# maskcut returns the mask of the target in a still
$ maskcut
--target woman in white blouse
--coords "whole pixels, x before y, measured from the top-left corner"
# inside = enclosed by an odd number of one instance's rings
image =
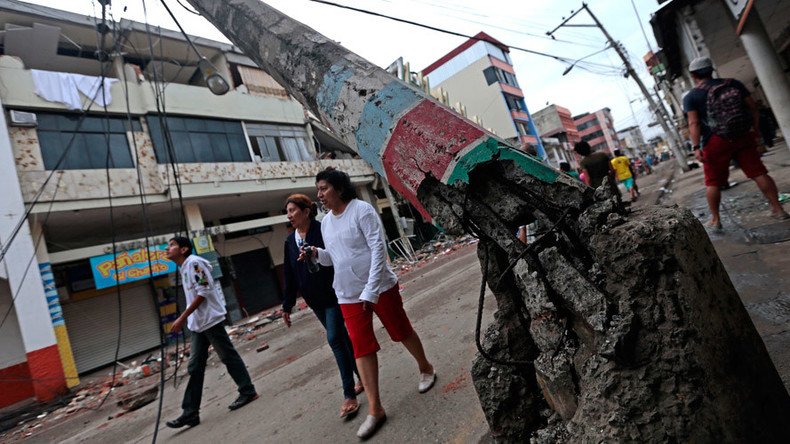
[[[423,394],[432,388],[436,380],[436,374],[432,364],[427,360],[421,340],[413,328],[403,308],[397,277],[388,266],[383,227],[377,213],[371,205],[359,199],[348,175],[338,170],[326,169],[316,176],[318,199],[330,212],[322,221],[321,229],[326,249],[311,247],[311,259],[335,269],[333,284],[352,343],[357,364],[368,401],[369,414],[356,434],[363,439],[372,436],[387,419],[379,394],[378,367],[377,352],[380,348],[374,334],[372,320],[373,312],[378,316],[393,341],[402,342],[415,360],[420,373],[418,391]]]

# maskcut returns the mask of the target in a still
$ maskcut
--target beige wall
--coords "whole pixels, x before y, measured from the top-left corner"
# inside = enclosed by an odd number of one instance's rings
[[[284,224],[277,224],[272,226],[273,231],[257,235],[224,241],[224,235],[220,235],[215,243],[215,249],[221,256],[225,257],[263,248],[268,248],[272,258],[273,265],[277,266],[282,264],[284,260],[284,245],[285,239],[288,233]]]
[[[491,65],[488,56],[480,58],[480,59],[438,85],[433,85],[432,93],[436,94],[440,86],[448,92],[451,105],[459,102],[465,106],[468,116],[479,116],[483,121],[483,126],[492,129],[494,133],[503,138],[517,137],[517,133],[511,116],[503,97],[499,83],[487,84],[483,73],[484,69]]]
[[[254,96],[233,90],[222,96],[215,96],[206,87],[172,83],[165,88],[166,111],[171,114],[179,114],[239,120],[301,124],[306,123],[303,108],[296,100],[271,97]],[[34,93],[34,85],[31,72],[27,70],[18,58],[7,56],[0,56],[0,93],[4,106],[12,108],[19,107],[57,111],[69,111],[64,105],[43,100]],[[155,96],[151,84],[145,81],[140,83],[129,77],[128,88],[130,113],[140,115],[157,112]],[[122,81],[112,84],[111,91],[112,101],[106,110],[111,113],[126,115],[125,89]],[[92,111],[104,111],[102,107],[93,104]],[[81,96],[86,107],[89,101],[85,96]]]
[[[311,184],[316,173],[327,166],[334,166],[354,176],[374,174],[365,161],[347,159],[298,162],[282,162],[192,163],[179,165],[179,175],[185,197],[279,190],[307,180]],[[252,96],[233,91],[224,96],[213,96],[206,88],[171,83],[167,88],[168,113],[243,120],[304,125],[304,114],[301,105],[292,100]],[[39,205],[54,201],[60,203],[69,202],[69,210],[107,206],[106,202],[88,202],[99,199],[106,199],[108,194],[107,177],[105,170],[64,170],[54,174],[39,201]],[[25,202],[32,202],[51,172],[45,170],[36,128],[11,126],[9,131],[18,174]],[[177,193],[169,188],[174,182],[171,167],[157,163],[152,142],[143,117],[143,131],[128,133],[129,146],[132,150],[142,177],[142,187],[150,202],[165,201]],[[55,103],[44,101],[34,94],[31,73],[14,57],[0,56],[0,96],[7,107],[33,110],[66,111],[65,107]],[[139,196],[140,190],[136,168],[110,170],[112,197],[121,199]],[[149,83],[130,82],[129,104],[133,114],[139,116],[156,110]],[[112,86],[113,102],[108,108],[110,112],[127,113],[121,82]]]

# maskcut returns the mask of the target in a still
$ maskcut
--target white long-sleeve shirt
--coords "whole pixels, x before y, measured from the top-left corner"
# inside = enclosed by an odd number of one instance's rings
[[[398,281],[397,277],[388,266],[384,231],[382,223],[374,208],[366,202],[353,198],[340,215],[329,214],[322,219],[321,230],[326,249],[318,249],[318,262],[324,266],[334,266],[334,276],[333,287],[341,304],[357,303],[363,301],[377,303],[380,294],[393,287]]]

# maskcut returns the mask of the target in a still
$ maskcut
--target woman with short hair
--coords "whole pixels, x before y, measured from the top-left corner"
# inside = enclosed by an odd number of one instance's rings
[[[388,266],[383,227],[379,216],[371,205],[359,199],[348,175],[338,170],[326,169],[316,176],[318,198],[324,207],[330,211],[322,221],[321,230],[326,247],[309,249],[311,259],[323,265],[333,265],[335,272],[333,284],[353,346],[356,362],[361,375],[369,405],[368,416],[357,432],[357,436],[364,439],[373,435],[386,420],[386,414],[380,400],[379,389],[377,353],[380,347],[374,334],[372,316],[376,314],[394,342],[402,342],[415,360],[419,371],[418,391],[423,394],[432,388],[436,380],[436,376],[433,365],[427,360],[422,343],[404,310],[397,277]]]
[[[316,205],[305,194],[293,194],[286,199],[287,217],[294,231],[287,236],[284,249],[285,295],[283,302],[283,318],[287,326],[291,327],[290,315],[298,290],[304,299],[326,330],[327,340],[334,354],[342,380],[344,399],[339,415],[344,418],[353,416],[358,412],[359,406],[356,395],[364,391],[361,382],[355,386],[354,373],[358,374],[354,359],[352,346],[338,305],[338,301],[332,286],[333,272],[331,267],[320,267],[312,273],[305,262],[297,260],[304,245],[323,247],[324,243],[321,233],[321,224],[315,218],[317,211]]]

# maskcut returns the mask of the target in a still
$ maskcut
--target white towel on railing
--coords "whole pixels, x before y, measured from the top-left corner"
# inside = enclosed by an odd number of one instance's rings
[[[38,70],[31,70],[36,94],[45,100],[64,104],[71,110],[82,109],[82,102],[79,93],[85,95],[88,99],[95,100],[96,105],[103,107],[110,104],[112,100],[110,92],[111,86],[119,79],[105,78],[103,90],[101,77],[78,74]]]

